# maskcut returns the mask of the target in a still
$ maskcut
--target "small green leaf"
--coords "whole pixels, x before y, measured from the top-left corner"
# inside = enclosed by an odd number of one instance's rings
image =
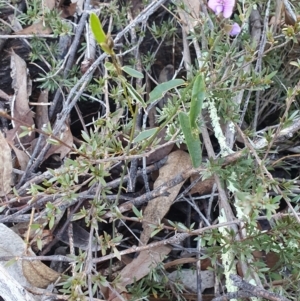
[[[95,38],[99,45],[106,42],[106,36],[102,28],[101,22],[100,21],[98,17],[95,13],[91,13],[90,16],[90,23],[91,29],[95,37]]]
[[[276,70],[272,72],[265,77],[267,80],[271,80],[277,73],[277,70]]]
[[[60,145],[60,142],[55,139],[51,138],[48,138],[47,141],[49,144],[56,145]]]
[[[7,268],[11,266],[17,262],[17,258],[14,258],[6,262],[4,266]]]
[[[49,229],[51,230],[53,228],[55,220],[55,216],[53,215],[52,215],[49,222]]]
[[[157,130],[157,128],[154,128],[140,132],[137,136],[133,141],[135,143],[145,140],[153,135]]]
[[[179,112],[179,119],[180,123],[186,142],[188,149],[192,162],[194,168],[196,168],[200,166],[202,162],[202,155],[201,144],[199,136],[194,134],[190,124],[189,116],[185,113],[183,112]]]
[[[113,252],[116,257],[119,261],[121,261],[121,257],[120,253],[117,248],[114,247],[113,250]]]
[[[41,238],[39,236],[36,240],[37,246],[39,250],[42,250],[43,245],[42,242]]]
[[[36,230],[40,229],[41,225],[39,224],[31,224],[31,228],[32,230]]]
[[[152,232],[151,231],[150,237],[152,238],[153,237],[163,229],[157,229],[155,230]]]
[[[197,128],[196,120],[201,113],[203,102],[205,98],[206,93],[205,88],[205,82],[204,78],[202,74],[198,74],[194,82],[192,90],[191,106],[189,115],[191,128]]]
[[[140,218],[144,217],[142,216],[142,212],[140,212],[133,204],[132,208],[133,212],[134,213],[136,217]]]
[[[29,128],[25,126],[21,126],[19,127],[23,130],[22,131],[19,135],[19,138],[26,137],[24,136],[29,135],[30,131],[30,128]]]
[[[129,93],[135,101],[139,102],[144,106],[142,107],[146,107],[146,105],[143,99],[133,87],[132,85],[131,85],[127,82],[125,82],[125,84]]]
[[[144,78],[144,75],[140,72],[128,66],[123,66],[122,69],[124,72],[131,76],[135,78],[140,78],[140,79]]]
[[[146,103],[152,103],[162,98],[165,94],[165,93],[174,88],[183,85],[185,82],[181,79],[175,79],[170,81],[162,83],[158,85],[150,92],[149,97],[149,101]]]

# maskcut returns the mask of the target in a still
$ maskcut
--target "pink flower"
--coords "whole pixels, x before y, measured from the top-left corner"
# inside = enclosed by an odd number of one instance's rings
[[[231,30],[229,34],[232,36],[234,36],[238,35],[241,31],[241,27],[236,23],[235,22],[232,26]]]
[[[232,15],[235,3],[235,0],[209,0],[208,3],[209,8],[210,8],[218,15],[221,13],[223,13],[224,18],[228,18]]]

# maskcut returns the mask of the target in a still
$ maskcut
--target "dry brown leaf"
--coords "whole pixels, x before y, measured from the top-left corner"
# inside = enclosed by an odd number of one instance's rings
[[[28,282],[33,286],[40,288],[45,288],[51,283],[55,282],[60,275],[60,274],[56,272],[38,260],[34,261],[23,260],[22,265],[23,273]],[[32,252],[29,251],[27,255],[28,256],[35,256],[35,254],[31,251]]]
[[[183,0],[183,4],[185,5],[185,10],[179,8],[179,14],[181,21],[182,21],[184,30],[188,33],[197,25],[200,14],[200,1],[196,0]]]
[[[149,274],[151,268],[156,267],[158,263],[162,262],[167,254],[171,251],[171,247],[164,245],[156,248],[152,248],[152,249],[140,252],[139,256],[135,259],[123,269],[119,275],[120,277],[120,285],[118,282],[118,287],[122,287],[124,292],[126,291],[125,286],[132,283],[136,280],[137,281]]]
[[[214,177],[212,177],[202,181],[201,180],[196,184],[192,188],[190,192],[192,194],[198,193],[201,195],[203,195],[211,192],[213,185],[215,182]],[[200,176],[196,175],[191,177],[191,182],[195,180]]]
[[[29,157],[23,150],[19,150],[18,148],[14,146],[13,142],[10,140],[6,139],[8,143],[13,150],[17,158],[19,166],[20,166],[21,170],[25,171],[26,168],[29,161]]]
[[[166,163],[159,171],[159,176],[154,184],[154,189],[162,185],[166,182],[170,180],[177,174],[184,171],[188,170],[192,168],[192,166],[189,154],[181,150],[177,150],[169,155]],[[143,216],[146,221],[151,222],[155,224],[163,218],[168,211],[174,200],[178,194],[184,182],[183,182],[171,188],[168,192],[171,193],[167,196],[158,197],[148,203]],[[143,222],[143,231],[141,235],[140,239],[143,244],[147,244],[148,241],[153,230],[149,225],[150,224]]]
[[[11,189],[11,179],[13,170],[12,163],[11,150],[8,144],[1,131],[0,132],[0,146],[1,144],[0,151],[0,196],[3,196],[7,194]]]
[[[14,34],[22,35],[37,34],[50,34],[52,33],[52,29],[49,27],[45,27],[43,23],[44,22],[40,20],[26,28],[19,31]]]
[[[22,285],[28,287],[44,287],[55,281],[60,275],[52,270],[42,263],[38,261],[31,262],[23,260],[18,260],[13,264],[7,267],[6,268],[10,275]],[[0,223],[0,256],[11,256],[20,257],[25,255],[26,246],[24,242],[17,234],[7,227],[4,224]],[[35,256],[35,253],[29,248],[27,254],[29,256]],[[32,273],[39,275],[39,279],[35,280],[37,278]],[[0,264],[4,265],[5,261]]]
[[[72,147],[73,143],[73,136],[69,127],[66,124],[63,132],[58,138],[66,144],[66,145],[61,144],[57,145],[52,145],[48,152],[47,153],[44,160],[45,160],[50,156],[54,154],[58,154],[60,155],[60,159],[63,159],[70,151],[70,147]],[[65,146],[68,145],[69,147]]]
[[[28,88],[27,67],[25,61],[12,50],[11,61],[11,68],[12,86],[15,91],[15,100],[12,104],[12,109],[11,107],[13,117],[21,122],[14,121],[14,127],[20,132],[19,126],[26,124],[30,126],[34,124],[33,117],[33,113],[30,108],[28,102],[29,96],[28,92]],[[22,143],[30,143],[34,139],[34,135],[28,136],[21,138]],[[13,132],[14,128],[11,132]]]

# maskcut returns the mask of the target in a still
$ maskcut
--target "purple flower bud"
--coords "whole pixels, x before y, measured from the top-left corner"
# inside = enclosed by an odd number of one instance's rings
[[[232,28],[229,34],[232,36],[234,36],[238,35],[241,31],[241,27],[236,23],[235,22],[232,26]]]

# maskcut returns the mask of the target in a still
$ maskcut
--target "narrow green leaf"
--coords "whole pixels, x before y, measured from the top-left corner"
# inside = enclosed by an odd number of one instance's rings
[[[192,162],[194,168],[196,168],[200,166],[202,162],[201,142],[200,141],[199,135],[197,135],[193,132],[196,129],[192,129],[190,123],[189,117],[186,113],[182,112],[179,112],[179,119],[180,123],[186,142],[188,149]]]
[[[114,247],[113,250],[113,252],[116,257],[119,261],[121,261],[121,257],[120,253],[116,247]]]
[[[132,209],[136,217],[141,218],[142,216],[142,214],[133,204]]]
[[[145,140],[153,135],[157,130],[157,128],[154,128],[140,132],[137,136],[133,141],[135,143]]]
[[[124,72],[131,76],[135,78],[140,78],[140,79],[144,78],[144,75],[140,72],[139,72],[136,70],[128,66],[123,66],[122,69]]]
[[[146,105],[143,99],[133,87],[132,85],[131,85],[127,82],[125,82],[125,84],[129,93],[135,101],[139,102],[144,106],[142,107],[146,107]]]
[[[205,98],[206,94],[205,87],[205,82],[204,78],[202,74],[198,74],[194,82],[192,90],[191,106],[189,115],[191,128],[192,128],[196,129],[197,127],[196,121],[198,117],[201,113],[203,102]]]
[[[155,230],[152,232],[151,231],[150,237],[152,238],[153,237],[163,229],[157,229]]]
[[[6,262],[4,266],[7,268],[11,266],[17,262],[17,258],[14,258]]]
[[[277,70],[276,70],[272,72],[265,77],[267,80],[271,80],[277,73]]]
[[[99,45],[106,42],[106,36],[102,28],[101,22],[100,21],[98,17],[95,13],[91,13],[90,16],[90,23],[91,29],[95,37],[95,38]]]
[[[53,215],[52,215],[49,222],[49,229],[51,230],[53,228],[55,220],[55,216]]]
[[[54,145],[60,145],[60,142],[55,139],[49,138],[47,139],[47,143]]]
[[[181,79],[175,79],[170,81],[162,83],[158,85],[150,92],[149,97],[149,101],[146,103],[152,103],[162,98],[165,94],[165,93],[174,88],[183,85],[185,82]]]

